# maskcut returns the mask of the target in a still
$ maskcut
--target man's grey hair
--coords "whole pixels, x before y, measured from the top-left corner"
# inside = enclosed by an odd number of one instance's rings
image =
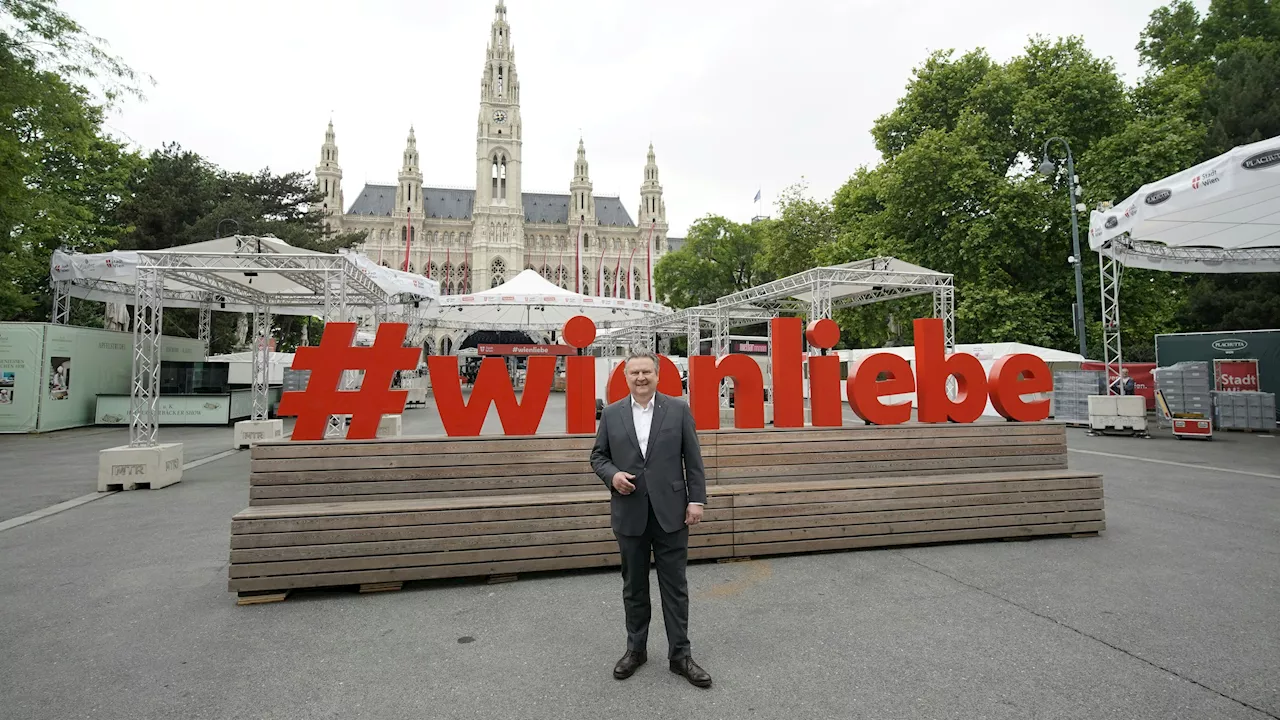
[[[624,368],[628,365],[631,360],[635,359],[646,358],[652,361],[655,373],[655,375],[658,371],[659,365],[658,357],[655,353],[648,351],[633,351],[628,356],[624,362]]]

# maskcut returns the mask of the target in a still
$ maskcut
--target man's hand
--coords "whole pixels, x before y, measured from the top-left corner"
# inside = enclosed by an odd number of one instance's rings
[[[685,523],[690,526],[698,524],[702,518],[704,509],[702,505],[694,504],[687,505]]]
[[[635,478],[635,475],[623,471],[619,471],[612,477],[612,487],[621,494],[627,495],[635,490],[635,485],[629,481]]]

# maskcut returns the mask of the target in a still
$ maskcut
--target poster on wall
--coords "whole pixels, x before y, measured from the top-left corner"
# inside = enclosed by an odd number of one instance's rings
[[[36,428],[41,389],[43,325],[35,323],[1,323],[0,328],[0,432],[28,432]]]
[[[70,391],[70,375],[71,357],[57,356],[50,359],[50,371],[49,398],[56,401],[68,399]]]
[[[1260,388],[1259,360],[1255,359],[1214,359],[1214,370],[1215,390],[1226,392],[1236,392],[1240,391],[1257,392]]]

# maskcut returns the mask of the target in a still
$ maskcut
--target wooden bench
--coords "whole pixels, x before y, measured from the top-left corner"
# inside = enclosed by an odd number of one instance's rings
[[[444,437],[258,443],[252,448],[250,506],[327,502],[397,500],[591,490],[603,487],[589,465],[592,436],[561,436],[448,438]],[[1064,423],[979,422],[974,424],[875,426],[750,430],[725,429],[699,433],[708,486],[778,481],[782,479],[839,479],[1067,468]]]
[[[610,524],[608,493],[603,489],[583,492],[306,504],[249,508],[233,517],[228,589],[241,595],[241,602],[253,602],[257,593],[275,592],[276,600],[292,589],[357,585],[366,590],[398,588],[405,581],[614,566],[620,564]],[[719,485],[709,488],[705,520],[690,532],[690,558],[695,560],[987,539],[1095,533],[1105,528],[1100,475],[1052,469],[995,473]]]

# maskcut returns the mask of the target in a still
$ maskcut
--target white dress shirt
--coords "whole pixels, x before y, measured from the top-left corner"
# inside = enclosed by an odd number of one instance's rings
[[[651,431],[655,405],[655,399],[651,397],[647,406],[642,405],[631,395],[631,408],[636,434],[642,457],[647,457],[647,448]],[[703,503],[689,503],[697,505],[703,505]]]

